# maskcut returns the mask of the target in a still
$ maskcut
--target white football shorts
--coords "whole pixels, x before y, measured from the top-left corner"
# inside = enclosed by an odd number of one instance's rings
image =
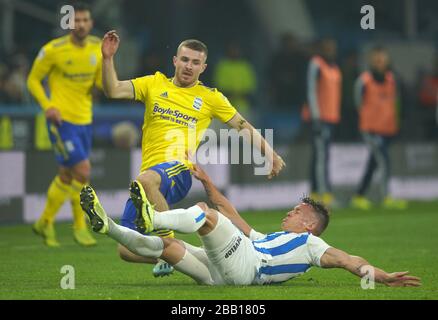
[[[258,270],[261,264],[261,260],[254,247],[251,240],[247,237],[226,217],[218,212],[218,221],[216,226],[208,235],[201,236],[201,240],[208,259],[208,267],[214,281],[215,285],[219,284],[236,285],[248,285],[253,284],[255,278]]]

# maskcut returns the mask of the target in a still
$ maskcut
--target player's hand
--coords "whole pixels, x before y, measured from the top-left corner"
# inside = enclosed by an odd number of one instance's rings
[[[195,164],[193,164],[193,168],[190,170],[193,176],[198,180],[202,182],[204,181],[208,181],[210,179],[206,172],[199,166]]]
[[[104,35],[102,42],[101,49],[103,58],[106,59],[112,58],[114,56],[118,49],[120,41],[120,39],[115,30],[111,30]]]
[[[408,275],[410,273],[407,271],[405,272],[397,272],[386,274],[386,278],[382,281],[385,285],[393,287],[416,287],[421,286],[421,279],[417,277]]]
[[[57,126],[60,126],[62,123],[61,114],[59,110],[56,108],[54,107],[50,107],[45,111],[45,115],[46,119]]]
[[[271,172],[268,176],[268,179],[271,179],[279,174],[279,173],[286,165],[282,158],[276,154],[274,154],[273,163],[273,167]]]

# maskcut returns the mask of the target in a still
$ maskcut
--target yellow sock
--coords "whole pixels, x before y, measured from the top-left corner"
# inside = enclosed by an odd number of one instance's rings
[[[71,186],[62,182],[59,176],[56,176],[50,185],[47,194],[47,199],[45,208],[41,217],[41,219],[45,221],[50,224],[54,222],[55,217],[58,211],[63,204],[70,196],[71,190]]]
[[[85,184],[82,183],[74,179],[72,180],[71,189],[71,202],[74,222],[73,227],[76,230],[82,229],[86,228],[86,224],[85,217],[84,213],[80,205],[80,192]]]
[[[173,230],[165,229],[161,229],[159,230],[154,230],[154,233],[158,236],[162,238],[175,238],[175,235]]]

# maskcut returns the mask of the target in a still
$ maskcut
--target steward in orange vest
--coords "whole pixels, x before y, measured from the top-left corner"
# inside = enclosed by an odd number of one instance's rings
[[[366,71],[360,75],[356,87],[362,97],[356,100],[360,101],[359,108],[359,127],[361,132],[366,132],[373,133],[385,136],[393,136],[398,133],[399,128],[396,105],[397,95],[396,82],[393,73],[389,71],[382,73]]]
[[[379,183],[380,192],[384,207],[392,209],[404,209],[407,205],[406,201],[393,199],[389,195],[390,164],[389,151],[389,146],[391,139],[398,133],[399,129],[397,102],[397,85],[393,73],[388,70],[389,62],[389,57],[385,49],[377,47],[371,51],[370,60],[371,69],[362,73],[357,80],[355,86],[355,98],[358,109],[359,117],[359,130],[361,131],[363,138],[369,149],[370,153],[365,171],[355,196],[351,199],[351,205],[358,209],[369,210],[372,206],[372,202],[364,196],[371,184],[374,173],[380,168],[382,172]]]
[[[303,120],[311,123],[312,131],[312,143],[311,184],[311,196],[329,206],[333,204],[334,198],[331,192],[328,169],[329,165],[329,152],[333,127],[340,122],[341,91],[342,85],[342,77],[340,69],[335,62],[337,51],[337,46],[335,41],[331,39],[324,39],[320,45],[320,54],[314,56],[309,63],[307,78],[307,105],[304,106],[302,113]]]

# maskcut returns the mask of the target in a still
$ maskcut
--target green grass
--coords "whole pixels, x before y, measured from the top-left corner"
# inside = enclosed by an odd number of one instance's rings
[[[81,248],[73,242],[70,224],[57,224],[57,231],[62,247],[54,249],[45,247],[40,239],[32,233],[29,225],[11,226],[0,227],[0,299],[224,299],[438,299],[438,203],[414,203],[410,204],[409,210],[401,212],[376,209],[368,213],[356,212],[346,209],[333,212],[331,224],[323,237],[329,244],[365,258],[371,263],[388,271],[408,271],[422,278],[423,286],[418,288],[391,288],[376,284],[375,290],[363,290],[360,286],[360,279],[343,270],[313,268],[306,274],[281,285],[241,287],[222,286],[216,287],[197,286],[190,278],[178,273],[166,278],[155,279],[151,274],[152,265],[130,264],[121,261],[116,254],[116,245],[114,241],[104,236],[97,236],[98,246],[91,248]],[[247,213],[243,215],[257,230],[265,232],[278,231],[278,227],[284,212],[267,212]],[[62,276],[60,270],[63,265],[72,265],[75,269],[75,290],[64,290],[59,287]],[[200,244],[195,235],[180,237],[193,243]]]

